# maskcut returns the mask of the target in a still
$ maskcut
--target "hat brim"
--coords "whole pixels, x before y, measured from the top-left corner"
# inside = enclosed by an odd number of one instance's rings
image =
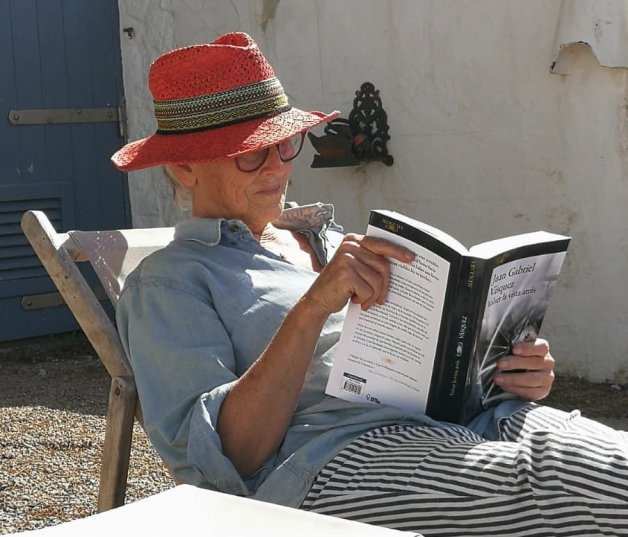
[[[183,134],[155,134],[146,138],[125,145],[111,157],[113,164],[121,171],[130,171],[167,164],[175,164],[209,162],[231,158],[271,146],[298,133],[335,119],[339,114],[338,110],[326,115],[318,111],[308,112],[294,108],[273,116],[203,131]]]

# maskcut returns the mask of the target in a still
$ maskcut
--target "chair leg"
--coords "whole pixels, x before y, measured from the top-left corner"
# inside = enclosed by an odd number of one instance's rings
[[[99,495],[97,508],[100,512],[123,505],[125,498],[135,413],[137,402],[137,395],[133,378],[112,377],[107,414],[105,438],[103,450]]]

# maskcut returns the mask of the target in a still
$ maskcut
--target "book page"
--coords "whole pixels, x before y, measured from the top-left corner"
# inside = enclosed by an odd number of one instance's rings
[[[512,354],[512,347],[520,341],[534,341],[538,335],[548,304],[552,290],[558,278],[566,251],[518,259],[495,267],[490,275],[490,280],[476,353],[472,361],[474,370],[471,376],[475,383],[467,388],[476,392],[476,396],[471,398],[481,400],[483,406],[487,407],[503,399],[514,397],[504,392],[492,382],[497,360],[503,356]]]
[[[402,264],[391,258],[391,278],[387,300],[384,305],[375,305],[363,312],[359,305],[350,304],[340,340],[334,355],[334,362],[325,393],[349,400],[390,404],[414,411],[425,412],[443,309],[450,266],[448,261],[417,244],[377,227],[369,226],[366,234],[384,238],[405,246],[415,252],[417,258],[410,264]]]

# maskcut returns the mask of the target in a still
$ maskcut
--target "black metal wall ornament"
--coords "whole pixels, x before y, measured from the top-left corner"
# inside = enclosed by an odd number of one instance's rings
[[[394,160],[392,156],[388,154],[386,144],[390,137],[388,133],[387,115],[383,108],[379,92],[371,82],[364,82],[361,86],[360,90],[355,92],[356,97],[353,102],[353,107],[348,119],[338,118],[328,123],[324,129],[324,135],[318,137],[308,131],[308,138],[317,152],[313,159],[311,168],[355,166],[365,162],[380,161],[387,166],[391,166]]]

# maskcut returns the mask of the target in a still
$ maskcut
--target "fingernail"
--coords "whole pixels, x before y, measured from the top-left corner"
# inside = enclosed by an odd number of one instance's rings
[[[513,347],[513,354],[518,355],[522,352],[521,351],[519,347],[515,347],[514,349]]]

